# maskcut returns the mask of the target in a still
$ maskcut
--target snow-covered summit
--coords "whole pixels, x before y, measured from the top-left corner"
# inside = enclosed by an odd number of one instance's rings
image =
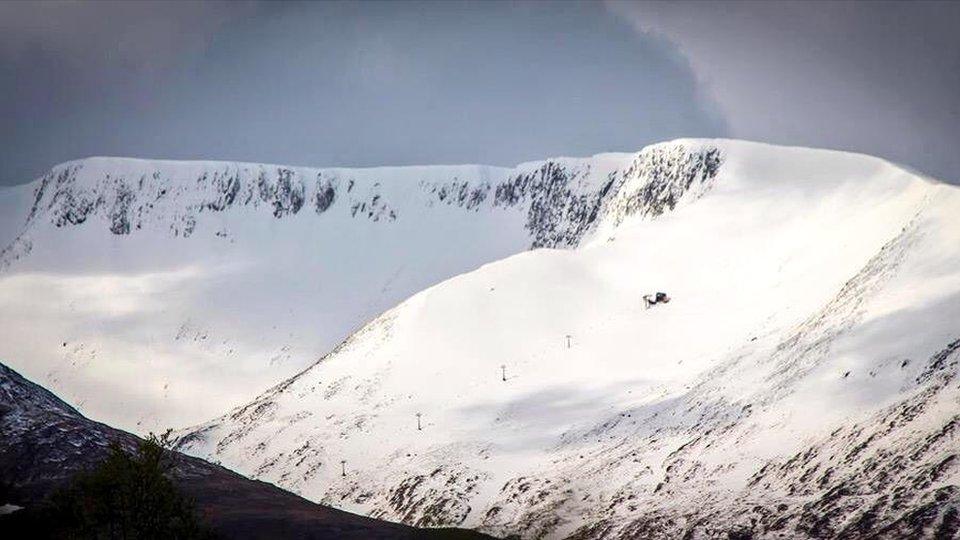
[[[33,200],[24,224],[27,228],[39,219],[60,227],[83,224],[91,217],[99,218],[114,235],[127,235],[143,228],[166,229],[175,236],[190,236],[202,220],[200,214],[246,208],[261,210],[281,219],[304,211],[321,215],[336,206],[356,218],[391,221],[398,219],[401,206],[410,206],[409,211],[418,212],[424,205],[445,204],[471,209],[524,205],[530,215],[527,227],[536,247],[575,246],[592,224],[605,195],[629,183],[671,191],[668,197],[679,197],[687,186],[666,186],[674,177],[688,183],[691,176],[713,177],[720,162],[717,151],[692,140],[652,146],[637,154],[601,154],[588,158],[559,158],[522,164],[513,169],[476,165],[314,169],[250,163],[172,161],[95,157],[60,164],[32,184]],[[23,255],[8,248],[0,263],[8,265]],[[620,193],[621,197],[636,197],[636,193]],[[657,206],[646,211],[663,211]]]

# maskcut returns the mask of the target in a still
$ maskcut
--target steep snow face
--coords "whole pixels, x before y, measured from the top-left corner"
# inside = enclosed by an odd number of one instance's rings
[[[0,358],[76,403],[82,411],[136,432],[199,422],[241,403],[264,388],[307,367],[366,322],[420,290],[491,261],[532,248],[577,246],[626,214],[657,216],[705,190],[719,167],[720,154],[707,142],[681,141],[630,154],[605,154],[587,158],[558,158],[507,169],[472,165],[360,169],[318,169],[222,162],[176,162],[94,158],[60,165],[30,185],[0,192]],[[628,184],[636,195],[614,199]]]
[[[535,250],[513,256],[430,287],[373,320],[308,369],[218,419],[183,432],[180,447],[317,500],[417,525],[451,524],[531,538],[694,537],[788,537],[957,535],[960,465],[957,455],[960,344],[960,190],[917,177],[878,159],[842,153],[723,141],[674,161],[647,156],[646,172],[612,184],[591,230],[574,250]],[[642,294],[666,291],[673,301],[643,309]]]

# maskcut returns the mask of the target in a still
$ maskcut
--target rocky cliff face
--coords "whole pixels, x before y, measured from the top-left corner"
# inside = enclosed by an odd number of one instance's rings
[[[320,215],[338,204],[348,207],[351,218],[393,222],[402,215],[397,201],[382,189],[384,183],[417,182],[390,191],[425,205],[440,204],[476,212],[493,208],[519,208],[526,216],[525,227],[531,239],[531,247],[575,247],[585,238],[601,215],[608,214],[618,223],[630,215],[654,217],[674,208],[691,191],[702,194],[718,171],[721,161],[720,150],[702,144],[678,143],[653,146],[633,155],[579,159],[562,159],[526,164],[514,170],[479,167],[452,167],[439,173],[449,181],[420,180],[418,168],[360,170],[340,169],[312,169],[236,163],[182,163],[96,158],[60,165],[36,181],[33,204],[27,219],[27,228],[46,221],[57,228],[81,225],[92,219],[115,235],[128,235],[146,227],[165,228],[174,236],[189,237],[204,213],[224,212],[236,208],[252,208],[282,219],[307,211]],[[7,246],[10,260],[17,248]]]

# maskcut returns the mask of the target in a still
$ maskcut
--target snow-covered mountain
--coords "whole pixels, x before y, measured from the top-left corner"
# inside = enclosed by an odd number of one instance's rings
[[[494,260],[535,247],[574,247],[593,234],[600,221],[615,223],[632,214],[655,216],[701,194],[717,171],[721,157],[713,147],[692,141],[649,148],[637,154],[606,154],[583,159],[562,158],[520,165],[513,169],[478,166],[441,166],[361,169],[317,169],[221,162],[174,162],[97,157],[61,165],[31,184],[0,190],[0,358],[72,401],[84,412],[136,432],[201,422],[245,401],[263,389],[308,367],[365,323],[420,290]]]
[[[554,159],[506,169],[477,166],[323,169],[213,162],[171,162],[97,158],[63,164],[31,184],[0,192],[0,358],[76,402],[82,410],[131,430],[186,425],[231,412],[182,433],[182,449],[336,507],[419,525],[455,525],[526,537],[887,537],[957,535],[960,528],[958,429],[960,425],[960,191],[868,156],[730,141],[683,140],[651,146],[637,153]],[[644,309],[642,295],[666,291],[673,301]]]
[[[535,245],[576,248],[522,252],[429,287],[375,318],[310,367],[215,420],[183,432],[181,448],[330,505],[418,525],[455,525],[528,538],[957,537],[960,526],[960,191],[867,156],[729,141],[679,141],[645,149],[640,154],[528,166],[519,172],[490,172],[477,207],[468,206],[479,185],[472,178],[450,203],[430,184],[422,184],[402,206],[387,194],[380,199],[403,215],[420,212],[418,225],[437,213],[484,230],[435,245],[437,231],[421,229],[432,250],[457,249],[495,231],[505,236],[482,254],[491,257]],[[643,309],[642,295],[666,291],[673,301]],[[555,183],[550,172],[556,166],[565,171]],[[356,201],[340,207],[345,217]]]

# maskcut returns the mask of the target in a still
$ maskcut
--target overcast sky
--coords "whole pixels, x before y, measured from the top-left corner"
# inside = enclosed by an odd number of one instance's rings
[[[635,150],[649,143],[679,137],[728,137],[861,151],[900,162],[952,182],[960,179],[960,3],[719,3],[544,3],[187,3],[31,3],[0,2],[0,184],[27,182],[58,162],[94,155],[233,160],[323,166],[359,166],[425,163],[483,163],[505,165],[552,156]]]

